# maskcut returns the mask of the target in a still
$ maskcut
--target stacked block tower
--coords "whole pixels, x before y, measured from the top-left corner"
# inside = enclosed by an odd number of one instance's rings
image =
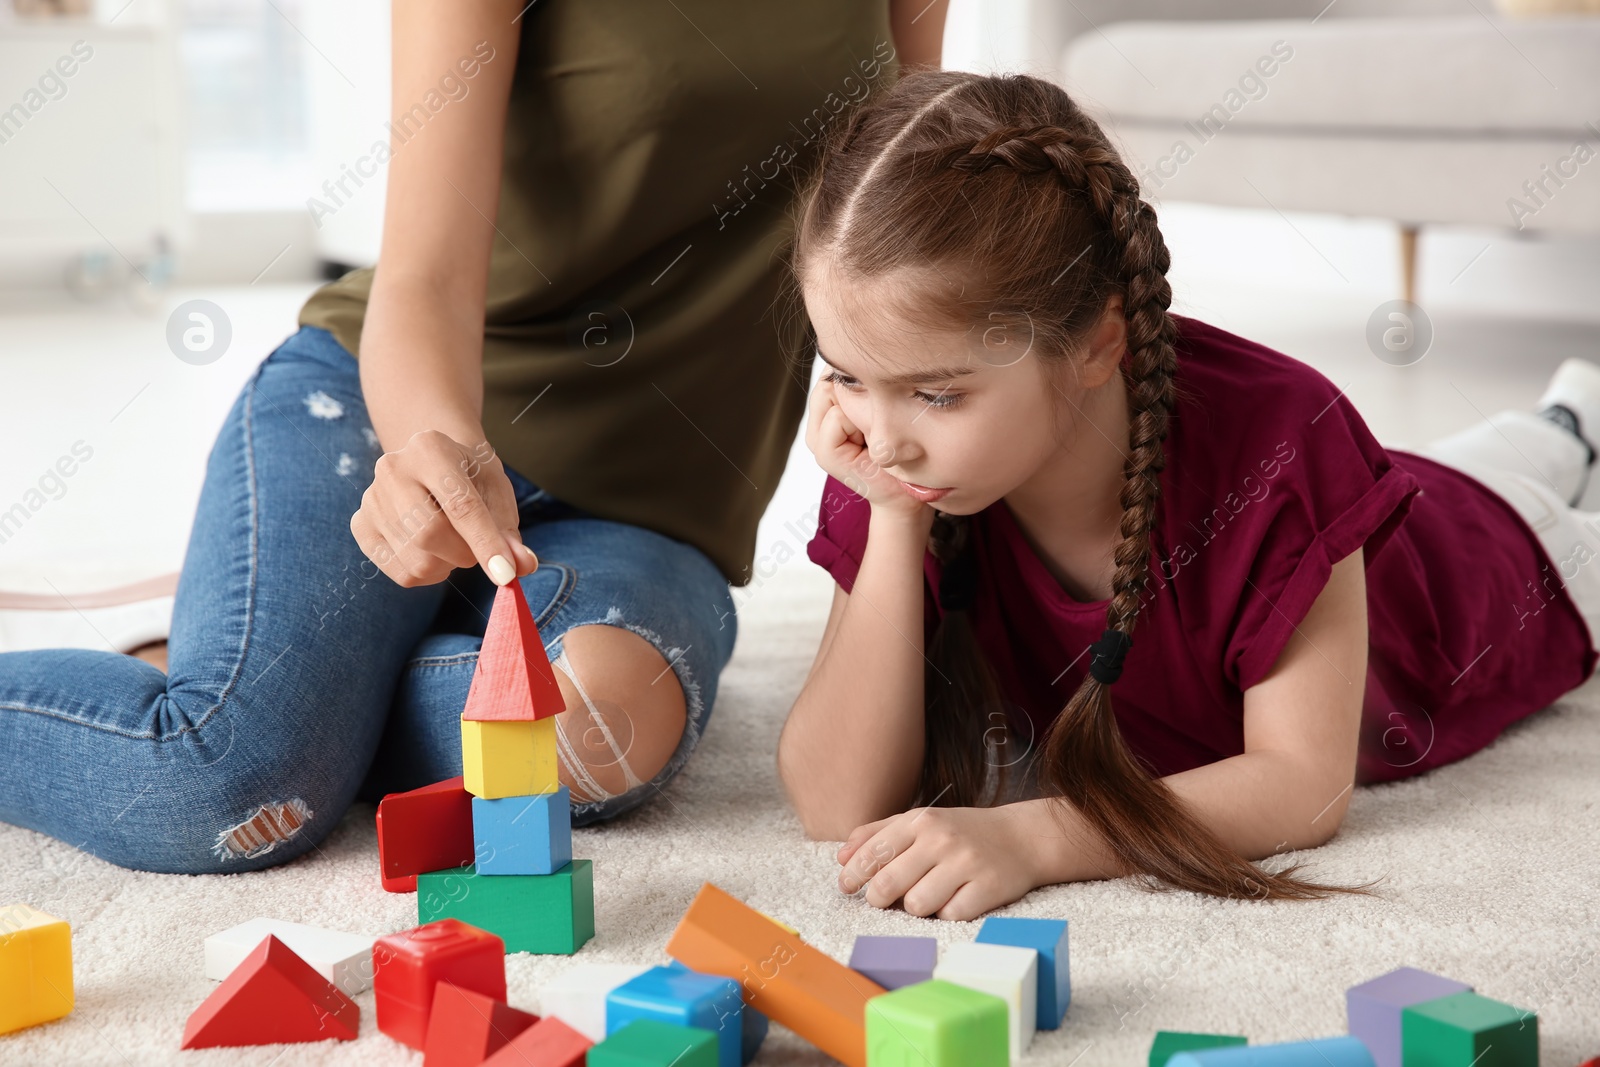
[[[474,863],[418,874],[418,923],[450,917],[499,935],[507,952],[573,954],[594,935],[592,862],[573,858],[569,790],[559,782],[555,716],[567,709],[519,582],[513,581],[498,589],[461,722],[464,788],[471,794]]]

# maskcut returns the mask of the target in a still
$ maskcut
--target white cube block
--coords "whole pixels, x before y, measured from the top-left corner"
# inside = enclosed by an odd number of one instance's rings
[[[348,996],[354,996],[372,987],[371,953],[376,937],[327,930],[307,925],[270,918],[256,918],[204,939],[204,974],[208,978],[221,982],[270,933]]]
[[[988,943],[961,942],[944,946],[932,977],[1001,997],[1007,1003],[1010,1026],[1010,1055],[1014,1061],[1028,1048],[1036,1029],[1038,951],[1034,949]]]
[[[556,1017],[597,1044],[606,1038],[606,998],[611,991],[651,969],[651,965],[611,963],[587,963],[574,966],[541,990],[539,996],[540,1015]]]

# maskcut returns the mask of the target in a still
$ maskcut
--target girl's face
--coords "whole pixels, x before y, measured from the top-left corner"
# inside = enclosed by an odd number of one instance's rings
[[[1028,481],[1051,459],[1072,448],[1086,391],[1070,360],[1044,361],[1032,347],[1028,326],[998,326],[961,333],[936,330],[885,309],[896,308],[894,278],[842,284],[820,262],[801,288],[818,340],[818,350],[844,416],[862,433],[867,454],[889,475],[914,487],[949,491],[941,495],[910,492],[946,513],[965,515],[981,511]]]

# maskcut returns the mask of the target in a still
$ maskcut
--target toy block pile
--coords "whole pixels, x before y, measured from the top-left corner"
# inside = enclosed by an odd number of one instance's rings
[[[461,720],[463,776],[382,799],[377,818],[383,884],[389,891],[416,891],[419,925],[449,916],[501,936],[507,952],[573,954],[594,935],[592,861],[573,858],[569,790],[559,782],[555,718],[566,706],[519,583],[512,582],[498,589]]]
[[[1292,1043],[1249,1046],[1245,1037],[1158,1031],[1149,1056],[1149,1067],[1440,1067],[1539,1067],[1537,1015],[1474,993],[1469,985],[1410,967],[1403,967],[1346,990],[1348,1035]]]
[[[71,933],[68,923],[25,904],[19,903],[0,908],[0,1035],[64,1017],[73,1010],[75,1001]]]
[[[1067,921],[1054,919],[990,917],[983,922],[975,941],[948,945],[941,956],[934,938],[857,937],[850,965],[892,992],[869,1000],[866,1008],[866,1045],[869,1067],[902,1063],[996,1065],[1002,1066],[1023,1056],[1037,1029],[1057,1029],[1062,1024],[1071,999]]]

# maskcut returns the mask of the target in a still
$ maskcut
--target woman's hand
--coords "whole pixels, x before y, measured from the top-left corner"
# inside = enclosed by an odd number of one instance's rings
[[[836,857],[843,866],[837,881],[842,892],[853,894],[866,885],[866,902],[884,909],[903,899],[907,914],[965,921],[1015,901],[1044,882],[1034,860],[1041,847],[1031,826],[1031,809],[1019,804],[987,808],[923,807],[854,829]]]
[[[931,506],[910,496],[900,485],[899,480],[883,471],[878,460],[891,457],[874,457],[868,454],[863,433],[849,421],[838,402],[835,383],[823,380],[818,382],[810,398],[805,438],[806,443],[824,471],[867,500],[874,509],[884,508],[911,516],[919,515],[924,509],[931,511]]]
[[[537,569],[537,559],[521,540],[514,492],[501,463],[486,440],[470,447],[437,430],[427,430],[414,433],[403,448],[383,454],[375,464],[375,476],[349,526],[360,548],[381,570],[403,588],[442,582],[455,568],[481,565],[497,586]]]

